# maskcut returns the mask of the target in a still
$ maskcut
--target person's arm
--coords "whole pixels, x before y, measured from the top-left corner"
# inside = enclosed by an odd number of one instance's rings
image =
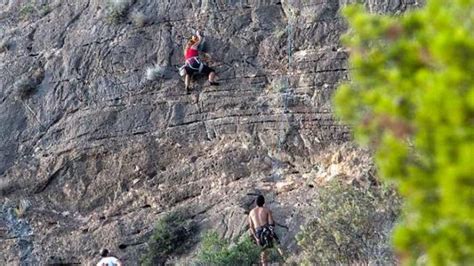
[[[198,48],[202,40],[202,37],[199,31],[196,31],[197,40],[196,43],[192,45],[192,48],[196,50],[198,50]]]
[[[273,219],[272,213],[269,209],[268,211],[268,221],[269,225],[274,225],[275,223]]]
[[[256,235],[255,227],[252,220],[250,214],[248,217],[248,221],[251,232],[252,235],[257,242],[257,244],[259,240],[258,239]]]
[[[200,52],[201,60],[202,61],[206,63],[208,63],[209,59],[209,57],[207,53]]]

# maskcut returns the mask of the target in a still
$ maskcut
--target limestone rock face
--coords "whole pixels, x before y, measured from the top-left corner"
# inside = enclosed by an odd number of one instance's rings
[[[349,129],[332,118],[330,99],[338,83],[348,80],[347,52],[338,41],[347,24],[338,12],[349,0],[244,0],[240,1],[136,0],[107,1],[99,0],[0,0],[0,238],[0,265],[29,265],[64,263],[93,264],[100,248],[107,247],[128,265],[137,265],[156,221],[167,211],[186,207],[202,231],[212,229],[227,237],[236,237],[246,232],[246,216],[257,194],[264,193],[279,223],[284,226],[279,229],[285,248],[296,251],[294,236],[311,213],[311,199],[315,192],[312,183],[317,177],[315,166],[321,158],[333,158],[327,152],[339,152],[337,146],[350,140]],[[221,87],[209,87],[204,77],[196,78],[188,95],[177,69],[183,62],[183,45],[196,29],[204,33],[209,65],[217,70]],[[396,13],[419,4],[416,0],[373,0],[366,4],[371,11]],[[158,65],[161,73],[154,78],[148,78],[147,69]],[[334,158],[339,166],[346,156],[339,154]]]

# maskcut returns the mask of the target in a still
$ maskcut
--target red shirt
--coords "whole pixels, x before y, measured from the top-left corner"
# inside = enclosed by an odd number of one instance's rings
[[[186,50],[185,56],[185,60],[187,60],[194,57],[197,57],[199,54],[198,50],[194,48],[191,46],[190,48]]]

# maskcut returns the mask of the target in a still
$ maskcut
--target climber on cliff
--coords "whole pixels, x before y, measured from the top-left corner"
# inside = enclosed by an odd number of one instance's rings
[[[257,206],[250,211],[248,221],[252,236],[253,236],[257,244],[262,247],[262,251],[260,255],[261,264],[264,266],[268,264],[266,262],[267,258],[267,249],[272,248],[274,244],[274,240],[279,245],[279,240],[274,230],[275,226],[275,223],[272,216],[272,212],[268,208],[264,207],[265,201],[264,196],[258,195],[256,202]],[[277,247],[278,252],[282,258],[284,257],[281,249]]]
[[[109,255],[109,251],[106,249],[102,249],[100,252],[101,257],[102,257],[100,261],[97,264],[97,266],[123,266],[123,265],[119,259],[113,256]]]
[[[201,74],[208,75],[208,81],[211,86],[219,86],[219,82],[215,82],[216,75],[215,70],[211,68],[199,60],[199,52],[198,48],[202,41],[202,36],[198,30],[191,38],[187,43],[184,52],[185,60],[185,64],[181,70],[180,68],[180,74],[185,75],[185,87],[187,92],[188,92],[190,85],[192,75],[197,74]]]

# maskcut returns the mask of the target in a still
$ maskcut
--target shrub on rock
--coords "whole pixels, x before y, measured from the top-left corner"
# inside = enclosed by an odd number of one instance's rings
[[[197,265],[210,265],[214,266],[235,265],[250,265],[257,264],[259,259],[260,249],[251,241],[249,236],[243,237],[239,242],[235,243],[219,237],[218,232],[209,232],[205,234],[201,243],[201,247],[198,253],[198,260]]]
[[[129,0],[108,0],[107,5],[108,18],[110,22],[116,23],[120,23],[126,16],[131,5],[131,1]]]
[[[428,264],[451,265],[474,265],[474,211],[474,166],[472,162],[474,146],[474,129],[473,125],[474,107],[474,1],[454,0],[447,5],[444,0],[427,1],[426,7],[395,17],[368,14],[361,7],[352,7],[346,10],[351,30],[346,39],[350,49],[351,82],[341,87],[335,97],[335,108],[338,114],[353,127],[357,141],[371,145],[376,152],[376,161],[382,178],[395,181],[405,202],[403,220],[396,231],[394,239],[402,257],[409,263],[423,257]]]
[[[367,189],[350,185],[334,180],[320,190],[314,203],[316,217],[303,227],[302,231],[297,236],[298,245],[303,249],[303,261],[310,265],[339,265],[366,264],[387,265],[394,264],[395,260],[390,243],[390,234],[399,212],[400,200],[392,189],[385,189],[378,187],[372,187]]]
[[[142,265],[159,265],[164,264],[171,255],[178,255],[188,250],[192,242],[190,240],[197,230],[197,226],[188,216],[184,211],[175,211],[167,215],[158,221],[155,227],[153,234],[148,243],[148,252],[142,259]]]

